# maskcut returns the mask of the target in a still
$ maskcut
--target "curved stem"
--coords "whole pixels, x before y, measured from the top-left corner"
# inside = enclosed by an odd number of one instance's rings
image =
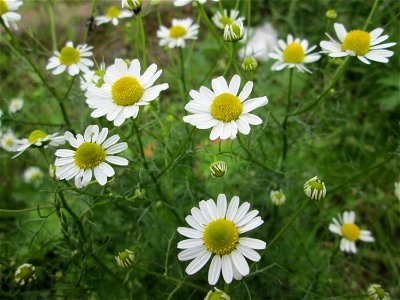
[[[364,25],[363,30],[364,31],[366,30],[376,9],[378,5],[379,1],[380,0],[375,0],[373,4],[372,8],[368,17]]]
[[[142,43],[142,49],[143,59],[143,63],[145,70],[147,67],[147,63],[146,48],[146,44],[144,28],[143,24],[142,15],[140,12],[138,15],[138,19],[140,31]]]
[[[288,137],[287,130],[287,124],[289,117],[289,113],[291,101],[292,92],[293,72],[293,67],[292,69],[291,67],[289,76],[288,95],[287,101],[286,112],[285,117],[282,125],[282,129],[283,147],[282,152],[281,169],[284,170],[287,153],[288,147],[288,140],[287,135]]]

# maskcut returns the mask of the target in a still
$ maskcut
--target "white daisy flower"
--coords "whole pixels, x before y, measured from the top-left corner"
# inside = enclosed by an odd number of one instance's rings
[[[239,11],[234,9],[231,10],[229,16],[226,9],[225,8],[222,14],[219,10],[212,18],[212,19],[214,23],[218,28],[223,29],[224,29],[226,25],[229,25],[239,20],[245,21],[244,20],[246,19],[243,17],[238,17],[239,15]]]
[[[207,2],[207,0],[174,0],[174,6],[181,7],[181,6],[185,6],[190,3],[191,3],[195,4],[193,3],[203,4]],[[217,2],[220,0],[213,0],[211,1]]]
[[[335,57],[356,56],[361,61],[367,64],[370,64],[370,60],[383,63],[389,63],[388,57],[390,57],[395,53],[392,51],[384,50],[397,44],[395,42],[380,44],[390,37],[387,35],[380,36],[383,32],[383,28],[378,28],[370,32],[368,32],[361,30],[353,30],[348,32],[342,23],[335,23],[334,28],[339,41],[337,41],[327,34],[325,34],[329,37],[330,41],[321,41],[320,45],[323,50],[321,53],[328,53],[330,57]]]
[[[18,139],[17,139],[12,130],[9,129],[9,130],[1,135],[0,144],[3,149],[7,151],[13,151],[14,148],[17,144]]]
[[[9,109],[8,109],[10,114],[13,114],[17,112],[22,109],[24,103],[23,99],[17,98],[11,100],[9,105]]]
[[[121,0],[121,4],[122,8],[126,8],[130,9],[134,11],[140,10],[142,5],[142,0]]]
[[[107,184],[107,178],[112,176],[116,173],[108,163],[123,166],[128,165],[128,160],[124,158],[112,155],[123,151],[128,147],[127,142],[117,143],[120,137],[116,134],[106,140],[108,133],[108,129],[104,128],[100,131],[98,125],[91,125],[86,128],[84,135],[78,134],[74,137],[73,133],[66,131],[65,138],[73,148],[77,150],[60,149],[55,152],[57,158],[55,162],[57,179],[62,180],[69,180],[75,177],[75,184],[77,188],[81,188],[87,186],[91,181],[93,173],[97,182],[101,185]]]
[[[370,300],[389,300],[391,299],[390,294],[385,291],[380,284],[372,284],[368,287],[367,292],[368,295]]]
[[[16,144],[11,151],[18,152],[13,158],[17,157],[30,147],[42,147],[46,148],[49,146],[56,147],[60,145],[65,143],[65,139],[64,136],[59,136],[59,133],[48,134],[41,130],[36,130],[31,132],[27,139],[16,140]]]
[[[31,283],[33,279],[34,280],[36,279],[35,268],[33,265],[28,263],[24,263],[24,264],[18,267],[14,275],[14,278],[17,284],[22,286],[26,283]]]
[[[313,73],[304,65],[307,63],[311,63],[316,61],[320,59],[320,55],[316,53],[310,53],[317,47],[316,45],[309,47],[309,44],[307,40],[302,40],[298,38],[294,38],[290,33],[287,37],[287,41],[279,40],[278,45],[275,49],[274,52],[269,54],[270,57],[277,60],[272,66],[270,70],[277,71],[281,70],[285,68],[292,68],[296,67],[300,72],[304,72]]]
[[[193,23],[193,21],[190,17],[185,19],[172,19],[172,27],[168,28],[162,25],[157,32],[157,37],[160,39],[159,44],[162,47],[167,45],[170,48],[180,47],[184,48],[186,45],[185,40],[190,39],[194,40],[197,39],[198,33],[199,25]]]
[[[36,185],[40,183],[43,177],[43,172],[37,167],[29,167],[24,171],[23,176],[24,182],[29,184],[31,183]]]
[[[112,5],[110,6],[109,6],[105,15],[97,16],[95,18],[96,25],[99,25],[111,22],[116,27],[119,23],[119,19],[128,18],[133,16],[133,12],[128,10],[120,10],[114,6]]]
[[[271,201],[274,205],[279,206],[285,203],[286,199],[285,195],[283,194],[282,190],[271,190],[270,195]]]
[[[103,78],[105,73],[105,64],[101,63],[98,70],[89,70],[88,72],[84,73],[80,80],[81,80],[80,86],[82,90],[82,91],[86,91],[90,85],[94,85],[98,87],[102,87],[101,86],[104,82]]]
[[[256,262],[262,258],[254,249],[259,250],[265,249],[267,243],[257,239],[245,237],[240,237],[240,235],[253,229],[264,223],[261,217],[257,216],[259,212],[255,210],[248,212],[251,204],[244,202],[239,208],[239,197],[234,196],[228,206],[225,194],[219,194],[216,204],[212,199],[206,201],[202,200],[199,204],[200,209],[196,207],[192,208],[191,214],[184,219],[193,228],[180,227],[177,229],[179,233],[189,238],[178,243],[177,247],[184,250],[178,254],[178,260],[183,261],[192,260],[186,269],[186,273],[191,275],[199,271],[210,259],[213,256],[208,274],[208,282],[212,285],[216,285],[222,270],[222,276],[226,283],[231,283],[232,279],[240,280],[244,276],[249,274],[249,266],[244,257]]]
[[[367,230],[361,230],[358,226],[354,224],[355,220],[355,214],[353,211],[347,212],[346,210],[343,214],[343,219],[339,213],[338,219],[333,218],[333,223],[329,225],[329,230],[332,232],[342,236],[340,247],[341,251],[351,253],[357,253],[356,245],[356,241],[359,240],[366,242],[374,242],[371,232]]]
[[[78,45],[75,49],[73,44],[70,40],[69,42],[67,42],[65,47],[62,48],[60,52],[58,51],[54,51],[54,56],[50,58],[48,63],[46,67],[47,70],[54,69],[52,73],[56,75],[60,74],[67,69],[70,76],[78,75],[80,71],[84,72],[84,73],[89,71],[89,67],[91,67],[94,65],[93,61],[87,58],[88,57],[92,56],[92,52],[90,51],[93,47],[86,45]]]
[[[202,86],[199,91],[191,90],[189,94],[193,99],[184,108],[193,115],[184,116],[183,120],[200,129],[206,129],[213,128],[210,134],[210,139],[215,140],[219,138],[224,139],[235,139],[238,132],[248,135],[250,131],[250,125],[258,125],[262,123],[262,119],[250,112],[259,107],[266,105],[269,102],[266,96],[245,100],[250,96],[253,86],[253,82],[249,81],[246,83],[242,91],[238,94],[241,79],[238,75],[234,75],[228,85],[226,80],[222,76],[212,80],[212,90]]]
[[[21,15],[17,13],[16,12],[23,3],[23,1],[13,0],[0,0],[0,16],[4,22],[4,23],[9,29],[10,25],[15,29],[18,29],[16,22],[20,20],[21,19]]]
[[[139,60],[136,59],[132,60],[129,66],[123,59],[115,59],[115,63],[107,68],[104,77],[104,82],[101,87],[90,85],[86,95],[88,107],[96,109],[90,114],[94,119],[106,115],[107,120],[114,121],[114,126],[121,126],[125,120],[129,118],[136,118],[138,114],[140,106],[150,105],[150,101],[155,99],[159,96],[160,92],[167,89],[170,86],[166,83],[153,86],[154,82],[160,77],[162,70],[157,71],[157,65],[153,64],[140,76],[141,69]]]
[[[225,41],[230,42],[236,42],[243,39],[245,32],[245,31],[242,19],[239,18],[239,19],[234,22],[230,24],[227,24],[224,29],[224,34],[223,36]]]

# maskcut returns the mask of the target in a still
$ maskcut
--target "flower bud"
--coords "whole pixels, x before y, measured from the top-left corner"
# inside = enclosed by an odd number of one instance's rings
[[[14,276],[15,278],[16,283],[22,286],[26,283],[28,283],[32,282],[32,280],[36,279],[35,268],[32,264],[26,263],[17,268],[17,269]]]
[[[326,197],[326,188],[324,183],[315,176],[309,180],[304,184],[304,192],[307,197],[314,200],[320,200]]]
[[[136,14],[140,12],[142,4],[142,0],[122,0],[122,8],[127,8],[131,10]]]
[[[225,26],[224,33],[224,37],[225,41],[230,42],[236,42],[242,39],[243,39],[245,31],[244,32],[244,28],[242,20],[237,20],[237,21]]]
[[[126,268],[132,265],[134,261],[135,257],[133,252],[129,250],[125,249],[124,251],[118,253],[118,256],[115,256],[115,258],[119,266],[123,267],[121,268]]]
[[[381,285],[377,284],[371,284],[368,288],[367,292],[370,300],[390,300],[390,295],[383,289]]]
[[[271,201],[274,205],[278,206],[283,205],[286,199],[285,195],[283,194],[281,190],[271,190],[270,195]]]
[[[228,295],[222,291],[215,287],[214,286],[214,291],[210,290],[207,294],[204,300],[229,300],[231,299],[229,295]]]
[[[250,57],[244,60],[242,64],[242,69],[249,72],[252,71],[256,70],[258,68],[258,64],[256,60],[254,58]]]
[[[337,17],[337,12],[333,9],[331,9],[326,12],[326,17],[330,19],[336,19]]]
[[[226,162],[222,161],[218,161],[213,163],[210,165],[210,172],[212,177],[214,178],[218,177],[222,177],[226,174],[227,170],[227,166]]]

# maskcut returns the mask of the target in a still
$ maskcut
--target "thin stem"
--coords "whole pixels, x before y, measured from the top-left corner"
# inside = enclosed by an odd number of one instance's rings
[[[66,110],[63,103],[62,104],[62,99],[58,96],[54,89],[47,82],[41,73],[36,66],[29,57],[28,57],[16,38],[13,34],[5,24],[2,18],[0,18],[0,22],[2,26],[7,33],[10,37],[12,41],[12,43],[14,47],[19,53],[28,63],[39,77],[45,86],[57,101],[61,110],[63,117],[65,122],[68,127],[70,126],[70,122],[67,115]]]
[[[380,0],[375,0],[373,4],[372,8],[368,17],[364,25],[363,30],[364,31],[366,30],[376,9],[378,5],[379,1]]]
[[[48,4],[47,7],[49,15],[50,27],[50,32],[53,50],[56,51],[57,49],[56,31],[55,29],[54,10],[54,5],[53,0],[48,0]]]
[[[140,31],[142,43],[142,48],[143,60],[143,64],[145,69],[147,68],[147,64],[146,49],[146,44],[144,28],[143,23],[142,17],[142,13],[139,13],[138,15],[138,19]]]
[[[287,155],[288,145],[287,122],[288,124],[290,106],[291,102],[292,94],[293,72],[293,67],[292,69],[291,67],[289,76],[288,93],[286,112],[285,117],[282,125],[282,129],[283,147],[282,152],[281,169],[284,170],[285,163]]]
[[[3,218],[6,215],[10,217],[15,216],[21,214],[30,213],[28,212],[36,211],[42,209],[50,209],[54,207],[52,206],[47,206],[39,207],[39,206],[35,208],[30,208],[14,210],[2,209],[0,209],[0,214]]]
[[[229,60],[225,70],[223,74],[224,78],[226,76],[232,64],[235,57],[235,50],[236,42],[232,42],[229,44],[231,44],[230,46],[231,50]]]
[[[181,64],[181,79],[184,91],[184,95],[186,98],[187,92],[187,88],[185,78],[185,64],[183,52],[183,48],[181,47],[179,47],[180,61],[181,61],[180,66]]]
[[[343,74],[344,73],[352,58],[351,57],[347,57],[342,63],[339,67],[335,73],[331,82],[327,88],[310,104],[304,108],[288,115],[289,116],[299,115],[310,110],[322,100],[330,91]]]
[[[84,39],[83,41],[86,43],[93,29],[94,20],[94,16],[97,3],[98,0],[92,0],[92,3],[91,8],[87,25],[87,28],[85,32]]]

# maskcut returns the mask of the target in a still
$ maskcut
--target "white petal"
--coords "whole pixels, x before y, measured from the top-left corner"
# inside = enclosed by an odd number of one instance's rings
[[[208,221],[204,218],[203,214],[202,214],[200,209],[196,207],[195,207],[191,209],[191,213],[195,220],[200,224],[204,225],[208,223]]]
[[[266,244],[264,241],[257,239],[246,237],[241,237],[239,240],[239,244],[254,249],[261,250],[265,249],[266,245]]]
[[[243,89],[239,95],[238,97],[242,103],[244,101],[249,97],[250,93],[251,94],[253,87],[253,83],[252,81],[248,81],[245,85]]]
[[[249,268],[248,264],[245,259],[243,255],[239,251],[235,249],[235,250],[231,252],[230,257],[231,258],[234,265],[241,275],[245,276],[249,274]]]
[[[121,142],[123,143],[120,143],[113,145],[106,150],[106,153],[109,154],[114,154],[119,153],[127,149],[128,148],[128,144],[125,142]]]
[[[232,282],[233,275],[232,264],[230,259],[228,255],[223,255],[222,258],[222,274],[225,281],[228,284]]]
[[[341,227],[335,224],[330,224],[329,226],[329,230],[333,233],[335,233],[342,236]]]
[[[235,216],[232,220],[235,224],[239,222],[245,215],[248,211],[250,207],[250,203],[246,202],[244,202],[239,208]]]
[[[198,247],[204,244],[203,239],[186,239],[181,241],[177,244],[177,248],[181,249],[185,249]]]
[[[201,232],[204,230],[204,226],[197,222],[195,218],[191,215],[188,215],[185,219],[188,224],[195,229]]]
[[[335,23],[334,26],[334,28],[338,37],[341,42],[343,42],[347,35],[347,32],[344,26],[342,25],[344,24],[339,23]]]
[[[101,168],[97,167],[95,168],[94,169],[94,175],[99,184],[103,186],[104,185],[107,183],[107,177],[104,172],[103,172]]]
[[[217,200],[217,212],[218,218],[225,218],[225,216],[227,208],[227,202],[225,194],[219,194]]]
[[[241,234],[243,233],[251,230],[258,227],[264,223],[261,217],[257,217],[242,227],[239,228],[239,233]]]
[[[233,219],[236,215],[239,205],[239,198],[238,196],[234,196],[231,200],[228,207],[227,211],[226,216],[225,218],[229,220],[233,220]]]
[[[183,227],[178,227],[177,230],[180,234],[186,237],[190,238],[199,239],[197,238],[202,238],[202,232],[199,231],[194,229]]]
[[[126,166],[130,163],[129,162],[126,158],[114,156],[106,156],[105,160],[113,164],[121,166]]]
[[[197,246],[199,247],[189,248],[182,251],[178,254],[178,259],[181,261],[187,261],[193,259],[198,256],[202,255],[208,250],[203,246]]]
[[[252,261],[257,262],[261,259],[261,255],[252,249],[248,247],[244,246],[240,244],[239,243],[236,247],[237,250],[241,252],[240,253]]]
[[[197,272],[207,263],[211,256],[211,252],[208,252],[208,251],[202,255],[197,257],[187,266],[186,271],[187,274],[191,275]]]
[[[238,75],[234,75],[231,80],[229,86],[229,92],[232,94],[236,96],[240,87],[240,76]]]
[[[220,276],[222,265],[222,261],[220,256],[219,255],[215,255],[211,262],[208,274],[208,281],[210,285],[215,285],[217,282]]]
[[[57,151],[56,149],[55,155],[59,157],[73,157],[75,155],[75,151],[67,149],[58,149]]]

